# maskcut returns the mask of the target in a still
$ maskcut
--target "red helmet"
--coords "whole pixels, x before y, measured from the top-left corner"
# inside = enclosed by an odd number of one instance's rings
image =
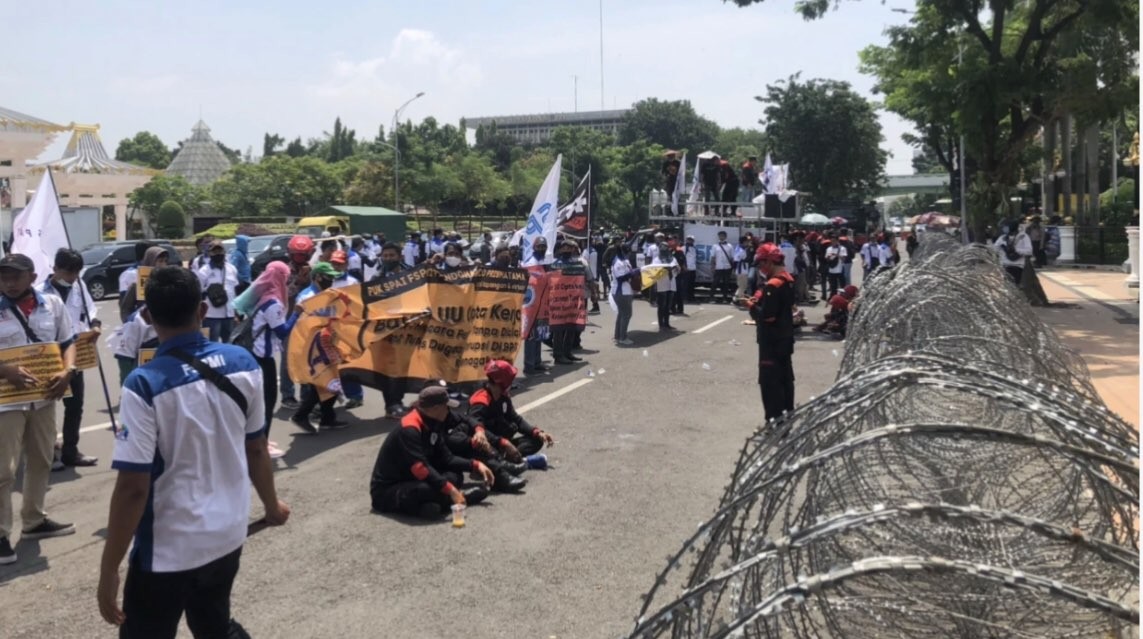
[[[314,244],[311,238],[305,235],[295,235],[289,241],[287,247],[287,251],[291,260],[297,263],[301,263],[307,261],[312,255],[314,251]]]
[[[843,295],[849,299],[853,299],[858,293],[858,288],[854,285],[846,285],[843,290]]]
[[[781,249],[772,243],[767,242],[759,246],[755,254],[755,262],[784,263],[785,257]]]
[[[504,360],[489,360],[484,367],[484,372],[489,381],[499,387],[502,391],[506,391],[510,388],[519,371],[510,363]]]

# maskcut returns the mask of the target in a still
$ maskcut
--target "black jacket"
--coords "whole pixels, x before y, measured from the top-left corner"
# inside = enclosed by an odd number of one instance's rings
[[[786,271],[767,279],[763,289],[755,297],[757,301],[750,309],[750,314],[756,323],[756,337],[759,349],[759,361],[768,361],[789,356],[793,353],[794,341],[793,309],[795,298],[793,279]]]
[[[445,439],[445,424],[434,422],[415,408],[402,419],[400,428],[389,433],[379,451],[372,474],[371,489],[400,482],[419,481],[427,482],[432,488],[446,493],[451,485],[442,473],[447,470],[462,473],[476,470],[476,464],[473,460],[456,456],[448,449]]]
[[[502,394],[500,398],[494,400],[490,392],[485,388],[481,388],[469,398],[469,416],[474,423],[484,428],[487,432],[496,436],[510,440],[517,434],[538,437],[540,430],[530,424],[515,411],[510,397],[506,394]]]

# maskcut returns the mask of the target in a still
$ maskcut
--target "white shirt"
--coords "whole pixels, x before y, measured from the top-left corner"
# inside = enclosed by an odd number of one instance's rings
[[[659,245],[655,242],[648,242],[644,248],[644,255],[646,259],[646,263],[649,264],[653,263],[655,259],[659,257]]]
[[[797,275],[796,261],[797,251],[796,247],[788,242],[782,242],[779,247],[783,254],[784,258],[784,264],[786,271],[793,275]]]
[[[336,289],[348,287],[360,283],[356,278],[344,272],[342,275],[334,279],[331,287]]]
[[[893,266],[893,257],[892,250],[888,244],[879,244],[879,261],[881,266]]]
[[[63,301],[73,325],[73,329],[76,334],[90,330],[90,321],[96,317],[98,311],[82,279],[77,279],[64,301],[59,292],[52,284],[51,278],[45,282],[39,290],[43,293],[59,297]]]
[[[214,268],[209,263],[199,268],[197,272],[204,296],[209,306],[206,316],[209,319],[225,319],[234,317],[234,302],[238,280],[237,269],[232,265],[226,262],[222,268]],[[223,306],[215,307],[206,296],[206,290],[212,284],[223,284],[227,295],[227,303]]]
[[[748,251],[740,245],[735,247],[733,256],[735,263],[735,270],[736,274],[748,274],[751,265],[748,256]]]
[[[360,271],[363,268],[362,259],[358,252],[354,251],[348,255],[347,269]]]
[[[994,244],[994,249],[999,253],[1001,265],[1005,267],[1011,266],[1020,267],[1024,267],[1024,257],[1029,256],[1033,254],[1033,248],[1031,240],[1026,233],[1020,232],[1015,236],[1014,250],[1021,257],[1015,261],[1009,260],[1005,253],[1005,247],[1009,238],[1003,234]]]
[[[124,294],[132,287],[136,285],[138,278],[138,273],[137,266],[132,266],[120,274],[118,282],[120,296]]]
[[[628,275],[633,270],[628,260],[622,257],[617,257],[613,262],[611,266],[611,271],[613,282],[612,290],[615,294],[622,295],[633,295],[634,293],[630,284],[625,280],[621,285],[618,278]]]
[[[254,313],[251,327],[253,338],[253,346],[252,351],[255,356],[260,358],[273,357],[279,354],[282,349],[281,339],[276,335],[275,330],[286,323],[286,310],[283,305],[272,299],[265,307],[259,307]]]
[[[144,320],[141,307],[133,312],[121,326],[115,330],[108,340],[109,347],[115,357],[134,361],[138,359],[140,349],[149,348],[156,346],[157,335],[153,327]]]
[[[29,316],[25,319],[33,335],[41,342],[58,342],[61,352],[74,342],[75,334],[69,314],[62,300],[56,295],[42,295],[39,291],[33,290],[36,305]],[[16,314],[22,312],[5,297],[0,296],[0,348],[6,348],[29,345],[28,336]],[[45,402],[0,405],[0,412],[31,410],[47,405]]]
[[[419,257],[419,244],[412,242],[407,242],[404,247],[403,252],[403,260],[406,265],[410,267],[415,266]]]
[[[657,292],[672,292],[676,291],[676,277],[679,270],[677,261],[673,257],[668,259],[658,258],[654,260],[653,265],[668,267],[669,271],[667,275],[658,280],[655,284]]]
[[[872,242],[867,242],[860,248],[860,253],[863,265],[866,269],[871,268],[874,255]]]
[[[844,261],[847,255],[847,251],[844,246],[836,245],[830,245],[825,252],[825,257],[828,265],[833,257],[837,257],[837,262],[828,268],[831,274],[841,274],[844,270]]]
[[[246,539],[251,495],[245,441],[263,436],[265,408],[261,399],[262,377],[259,366],[249,351],[236,346],[209,342],[198,333],[179,336],[161,345],[155,359],[131,372],[123,384],[112,469],[152,474],[149,507],[138,524],[131,558],[143,571],[164,573],[191,570],[220,558],[240,548]],[[234,400],[175,357],[165,354],[177,347],[226,376],[249,401],[246,415]]]
[[[597,252],[589,247],[585,253],[581,254],[581,261],[583,261],[588,271],[589,275],[591,281],[598,281],[597,266]]]
[[[684,246],[684,251],[686,267],[688,271],[697,271],[697,249],[693,246]]]
[[[712,247],[711,260],[715,270],[726,270],[732,268],[733,247],[728,242],[721,242]]]

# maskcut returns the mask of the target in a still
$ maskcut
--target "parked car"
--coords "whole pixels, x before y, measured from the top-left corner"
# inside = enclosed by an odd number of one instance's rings
[[[490,254],[490,258],[494,254],[496,249],[508,245],[515,231],[495,231],[491,233],[492,238]],[[473,259],[479,259],[481,251],[484,244],[483,233],[469,246],[469,257]]]
[[[251,259],[251,278],[257,278],[271,261],[287,261],[287,247],[289,240],[294,236],[291,234],[260,236],[251,238],[248,247],[248,254]]]
[[[119,276],[126,270],[135,264],[135,242],[116,242],[90,245],[82,251],[85,266],[80,276],[88,288],[93,299],[98,300],[110,296],[118,295]],[[158,239],[155,243],[167,250],[168,262],[173,265],[182,265],[180,252],[167,241]]]

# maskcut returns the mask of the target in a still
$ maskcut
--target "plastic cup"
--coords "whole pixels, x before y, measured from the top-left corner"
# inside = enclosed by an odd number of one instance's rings
[[[462,504],[455,504],[451,506],[452,514],[452,526],[455,528],[463,528],[465,525],[465,512],[466,506]]]

